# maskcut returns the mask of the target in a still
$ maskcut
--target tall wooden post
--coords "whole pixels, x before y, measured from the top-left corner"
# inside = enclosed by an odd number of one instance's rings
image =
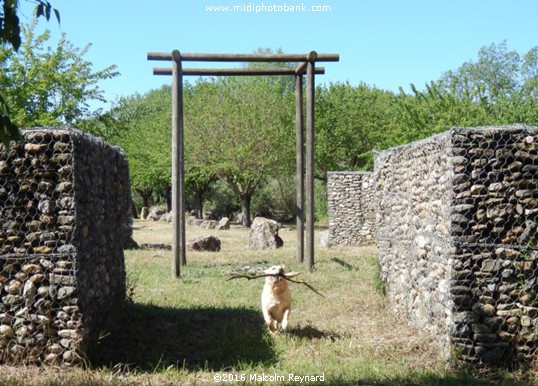
[[[306,79],[306,152],[305,156],[306,160],[306,214],[306,252],[307,266],[309,271],[313,271],[314,261],[314,125],[315,67],[315,62],[317,55],[316,51],[311,51],[308,56],[307,72]]]
[[[295,75],[295,92],[296,114],[296,223],[297,233],[296,256],[298,262],[304,262],[304,174],[303,149],[304,145],[303,126],[303,75],[301,73]]]
[[[185,232],[185,212],[184,189],[184,169],[183,102],[183,79],[181,57],[179,50],[172,51],[172,159],[172,217],[173,227],[172,256],[171,261],[173,276],[176,278],[180,276],[180,266],[186,265]]]

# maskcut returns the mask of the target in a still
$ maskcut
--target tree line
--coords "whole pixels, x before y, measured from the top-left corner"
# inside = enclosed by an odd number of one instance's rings
[[[364,83],[354,85],[348,82],[327,83],[316,86],[315,178],[318,182],[317,216],[326,216],[323,197],[328,172],[332,170],[370,170],[373,166],[373,149],[383,149],[423,138],[459,126],[477,126],[516,123],[538,125],[538,45],[523,54],[509,49],[505,41],[480,48],[476,59],[466,62],[420,88],[412,84],[407,91],[402,87],[397,91],[384,90]],[[240,77],[202,78],[184,84],[187,207],[199,216],[205,211],[220,216],[241,210],[244,225],[248,225],[252,214],[269,216],[284,221],[292,220],[295,212],[295,106],[293,77]],[[89,47],[77,49],[63,35],[53,50],[47,46],[51,33],[36,34],[31,24],[22,28],[23,42],[17,50],[6,44],[0,46],[0,84],[11,109],[10,118],[18,127],[71,124],[123,148],[129,160],[132,188],[139,207],[169,202],[171,178],[171,86],[116,99],[108,111],[90,111],[88,101],[104,99],[103,91],[96,86],[100,80],[118,76],[115,65],[96,72],[84,57]],[[257,52],[272,52],[268,48]]]
[[[363,83],[356,85],[344,82],[317,85],[315,112],[316,121],[315,176],[322,192],[330,170],[370,170],[373,166],[373,149],[383,149],[427,137],[455,126],[478,126],[515,123],[538,125],[537,83],[538,79],[538,46],[523,55],[508,49],[506,41],[481,48],[477,60],[467,62],[425,85],[422,90],[411,84],[409,92],[400,87],[398,92],[383,90]],[[185,117],[186,173],[190,194],[189,206],[201,215],[204,199],[208,199],[210,209],[224,212],[240,205],[247,226],[251,204],[256,213],[289,220],[294,216],[295,132],[294,116],[295,110],[293,78],[274,78],[229,77],[221,78],[199,79],[185,86]],[[121,98],[107,114],[103,124],[88,128],[101,136],[100,130],[108,130],[115,125],[117,129],[106,139],[123,147],[131,161],[133,188],[147,199],[159,192],[166,192],[170,184],[170,87],[164,86],[145,94]],[[223,189],[232,193],[223,202],[231,202],[230,208],[219,207],[222,203],[211,203],[211,197],[222,199]]]

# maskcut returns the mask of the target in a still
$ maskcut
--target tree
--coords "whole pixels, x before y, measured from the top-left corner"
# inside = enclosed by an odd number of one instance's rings
[[[475,126],[517,123],[538,124],[538,95],[535,90],[538,83],[538,47],[534,47],[522,58],[518,52],[508,50],[505,42],[483,47],[479,50],[477,62],[468,61],[457,69],[445,73],[438,81],[428,83],[423,91],[418,90],[411,84],[412,95],[408,95],[401,89],[397,106],[400,111],[400,120],[406,129],[403,142],[423,138],[435,133],[442,132],[454,126]]]
[[[11,106],[11,121],[19,127],[41,125],[71,124],[78,118],[90,115],[88,101],[93,100],[105,101],[102,90],[95,85],[101,80],[111,78],[119,75],[114,65],[99,71],[93,71],[91,62],[86,61],[84,57],[90,46],[86,46],[82,49],[75,48],[66,38],[65,33],[61,36],[55,48],[45,47],[51,35],[48,29],[38,36],[35,32],[36,22],[31,25],[22,27],[23,42],[17,51],[5,46],[0,48],[0,83]]]
[[[378,133],[391,127],[394,119],[393,94],[362,83],[357,86],[353,86],[348,82],[317,86],[316,94],[316,155],[316,178],[326,182],[328,170],[364,170],[370,168],[373,164],[372,151],[379,139]]]
[[[295,147],[288,144],[293,143],[293,117],[288,93],[283,88],[284,84],[276,78],[268,77],[227,77],[209,81],[199,81],[194,87],[192,98],[185,115],[186,125],[186,152],[192,161],[225,182],[241,201],[243,226],[250,226],[250,207],[252,196],[259,185],[270,172],[287,160]]]
[[[502,97],[511,96],[516,91],[520,84],[520,73],[521,59],[518,51],[508,51],[506,40],[499,44],[493,44],[481,48],[478,53],[478,59],[476,62],[470,61],[466,62],[454,71],[448,71],[440,78],[440,87],[453,91],[459,97],[471,98],[474,102],[487,103],[493,103]]]
[[[17,52],[21,44],[21,37],[20,22],[17,14],[18,12],[19,0],[0,0],[1,7],[0,10],[0,45],[8,44]],[[16,140],[21,138],[18,128],[11,120],[9,105],[6,95],[0,89],[0,140],[7,147],[10,140]],[[53,8],[49,1],[43,0],[33,0],[36,4],[35,11],[35,17],[38,18],[42,16],[49,20],[52,12],[54,13],[59,24],[60,21],[60,14],[58,10]]]
[[[85,130],[100,135],[107,134],[104,139],[122,148],[128,158],[130,171],[131,187],[143,199],[143,206],[151,206],[150,199],[154,192],[158,191],[164,194],[168,191],[171,185],[170,147],[171,129],[171,86],[163,86],[162,88],[150,91],[143,95],[137,94],[117,100],[114,107],[107,113],[105,118],[96,119],[86,124]],[[106,126],[106,131],[102,130]]]
[[[521,68],[521,73],[523,82],[523,86],[529,96],[538,97],[538,46],[535,46],[526,53],[523,58],[523,62]]]

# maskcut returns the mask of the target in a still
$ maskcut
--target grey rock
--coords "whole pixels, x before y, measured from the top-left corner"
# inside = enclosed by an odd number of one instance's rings
[[[324,230],[326,231],[321,232],[318,237],[318,244],[323,247],[328,247],[329,245],[329,235],[330,231],[328,230]]]
[[[168,212],[166,210],[159,208],[155,207],[153,208],[152,208],[146,218],[146,220],[157,221],[159,221],[163,215],[164,215]]]
[[[211,236],[205,236],[188,241],[187,246],[188,250],[195,251],[205,251],[216,252],[220,251],[221,247],[221,241],[217,237]]]
[[[224,217],[220,219],[216,227],[217,230],[229,230],[230,228],[230,221],[228,217]]]
[[[278,234],[279,226],[276,221],[257,216],[252,223],[249,238],[249,248],[254,249],[276,249],[283,246],[283,242]]]

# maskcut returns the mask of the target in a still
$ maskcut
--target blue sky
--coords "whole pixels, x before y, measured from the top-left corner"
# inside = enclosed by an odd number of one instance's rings
[[[509,49],[523,54],[538,44],[538,0],[262,0],[97,0],[87,1],[65,0],[49,0],[61,12],[61,23],[41,21],[40,26],[50,29],[55,37],[65,32],[69,41],[78,47],[93,44],[85,58],[94,63],[95,71],[115,63],[122,76],[100,83],[106,98],[110,100],[137,92],[142,93],[172,81],[169,77],[152,76],[153,66],[165,66],[165,62],[148,62],[146,56],[149,51],[169,52],[176,48],[183,52],[216,53],[251,53],[259,47],[282,48],[285,53],[307,53],[312,50],[322,53],[340,53],[340,62],[323,64],[327,73],[316,78],[317,83],[344,81],[349,80],[353,85],[362,82],[395,91],[402,85],[407,91],[411,82],[421,89],[427,81],[438,79],[445,71],[456,68],[466,61],[475,60],[480,47],[506,40]],[[275,5],[310,9],[314,6],[325,6],[326,10],[319,12],[288,12],[271,9]],[[211,6],[242,6],[246,11],[209,12]],[[215,64],[186,63],[185,67],[215,67]],[[22,1],[24,13],[30,16],[29,5]],[[261,12],[247,10],[265,6]],[[238,66],[232,63],[225,66]]]

